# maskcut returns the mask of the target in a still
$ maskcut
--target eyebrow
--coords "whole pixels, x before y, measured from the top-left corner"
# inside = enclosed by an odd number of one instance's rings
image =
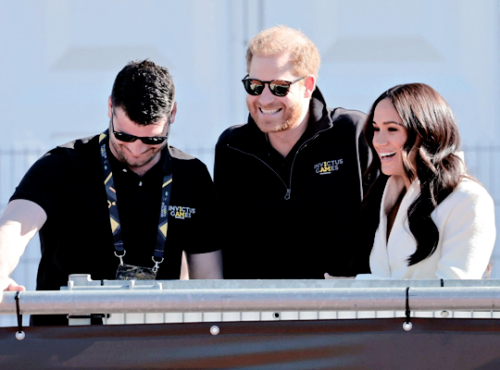
[[[398,125],[403,126],[403,123],[392,121],[388,121],[381,123],[384,124],[394,124]],[[374,121],[372,121],[372,124],[376,124],[379,125]]]

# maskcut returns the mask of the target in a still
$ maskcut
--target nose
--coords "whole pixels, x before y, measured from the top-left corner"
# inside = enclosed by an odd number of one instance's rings
[[[269,85],[267,84],[266,83],[263,91],[262,94],[259,95],[259,101],[261,104],[266,105],[273,102],[276,98],[276,96],[272,94],[269,88]]]
[[[380,147],[384,147],[386,144],[387,146],[387,138],[385,134],[381,131],[375,131],[374,134],[372,141],[372,143],[375,148]]]
[[[147,151],[149,147],[140,140],[134,140],[136,141],[127,144],[127,148],[134,156],[138,156],[142,154]]]

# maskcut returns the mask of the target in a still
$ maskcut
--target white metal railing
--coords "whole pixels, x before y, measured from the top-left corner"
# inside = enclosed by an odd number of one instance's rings
[[[65,314],[80,316],[70,320],[70,324],[86,324],[91,320],[81,317],[93,313],[112,313],[105,317],[105,324],[191,322],[337,319],[404,317],[407,300],[413,317],[435,317],[500,318],[500,314],[494,311],[500,307],[500,280],[392,280],[374,281],[347,279],[333,280],[230,280],[152,281],[92,281],[88,275],[72,275],[67,286],[60,291],[30,291],[20,293],[20,314]],[[0,314],[16,314],[15,292],[5,292],[3,301],[0,305]]]

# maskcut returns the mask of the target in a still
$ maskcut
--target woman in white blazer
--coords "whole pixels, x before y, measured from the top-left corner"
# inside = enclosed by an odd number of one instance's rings
[[[494,202],[482,185],[467,175],[463,161],[458,154],[460,143],[459,133],[452,113],[446,101],[431,86],[416,83],[395,86],[382,94],[373,105],[364,128],[364,134],[374,158],[365,175],[367,181],[376,178],[363,200],[362,207],[364,242],[368,249],[370,274],[360,275],[356,278],[387,278],[408,279],[427,278],[462,279],[481,279],[488,265],[495,242]]]

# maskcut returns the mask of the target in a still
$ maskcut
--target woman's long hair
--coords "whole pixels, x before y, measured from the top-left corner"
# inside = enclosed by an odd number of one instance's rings
[[[388,177],[381,173],[381,162],[372,144],[374,132],[373,127],[374,111],[380,101],[390,99],[402,120],[407,132],[407,140],[402,149],[402,159],[404,171],[410,182],[417,178],[420,182],[420,194],[409,207],[407,212],[410,230],[416,240],[417,247],[415,253],[408,258],[408,266],[414,265],[432,255],[436,250],[439,239],[439,232],[431,217],[432,212],[457,186],[465,174],[465,166],[457,153],[460,146],[460,136],[451,109],[439,93],[429,86],[421,83],[414,83],[395,86],[382,94],[373,104],[364,127],[364,137],[373,154],[373,160],[364,175],[365,183],[373,183],[362,202],[362,216],[365,229],[364,242],[367,248],[371,250],[379,221],[379,214],[383,192]],[[411,163],[410,152],[415,152],[416,167]]]

